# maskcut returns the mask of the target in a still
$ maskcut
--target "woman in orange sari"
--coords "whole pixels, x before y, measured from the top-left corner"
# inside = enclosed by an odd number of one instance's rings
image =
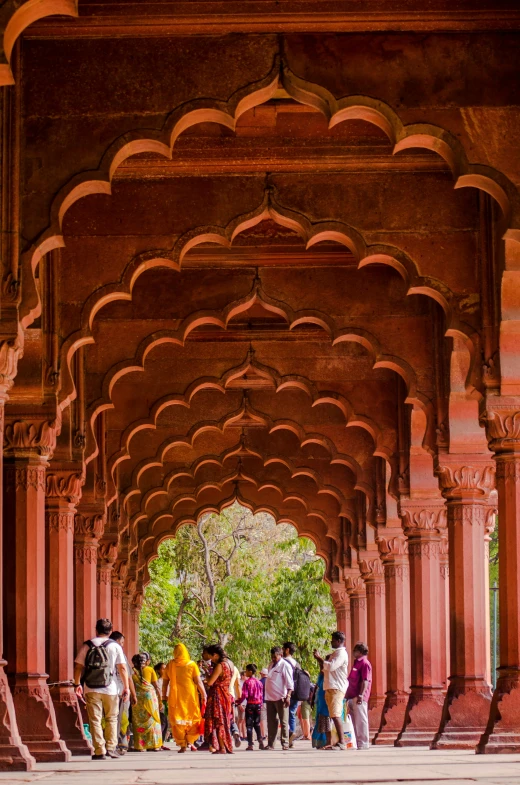
[[[199,736],[202,716],[199,695],[203,705],[206,700],[206,695],[197,664],[190,659],[189,652],[184,644],[180,643],[175,646],[173,659],[169,661],[163,673],[163,700],[166,700],[169,685],[168,708],[168,716],[172,734],[176,743],[179,747],[178,753],[186,752],[188,745],[195,751],[194,743]]]
[[[232,700],[229,690],[233,669],[221,645],[210,645],[206,650],[210,656],[214,666],[212,673],[206,683],[209,688],[205,716],[205,741],[209,744],[209,748],[212,753],[233,754],[233,745],[230,727],[231,723],[231,714]]]

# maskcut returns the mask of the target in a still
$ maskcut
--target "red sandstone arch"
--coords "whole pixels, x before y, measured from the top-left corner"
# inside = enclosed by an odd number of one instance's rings
[[[330,127],[349,119],[362,119],[374,124],[385,132],[394,146],[394,153],[414,147],[430,150],[441,155],[451,168],[455,181],[455,188],[472,186],[483,190],[494,198],[503,210],[509,227],[516,230],[520,225],[520,198],[514,185],[498,171],[490,167],[469,163],[463,147],[456,138],[442,128],[426,124],[404,125],[396,113],[384,102],[365,96],[350,96],[337,101],[326,88],[300,79],[287,68],[279,75],[278,56],[271,71],[260,81],[239,90],[226,102],[209,99],[196,99],[173,111],[162,130],[144,137],[140,131],[130,132],[116,140],[107,150],[96,172],[85,172],[76,176],[59,191],[52,205],[49,227],[23,256],[23,264],[34,272],[42,256],[51,250],[64,245],[61,227],[65,213],[74,202],[90,194],[98,193],[111,194],[111,178],[118,167],[126,158],[139,153],[149,152],[171,157],[172,149],[178,135],[191,126],[201,122],[216,122],[234,130],[236,121],[245,111],[270,99],[275,93],[280,81],[284,89],[297,101],[317,108],[328,118]],[[21,325],[27,327],[39,313],[40,306],[36,287],[30,293],[26,282],[21,309]]]
[[[14,79],[10,63],[13,49],[17,39],[29,25],[43,18],[53,15],[78,16],[78,0],[28,0],[17,7],[17,3],[11,0],[2,7],[2,20],[5,24],[3,35],[3,50],[0,54],[0,86],[14,85]]]

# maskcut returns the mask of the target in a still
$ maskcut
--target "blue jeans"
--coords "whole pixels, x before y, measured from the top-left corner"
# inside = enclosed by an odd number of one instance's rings
[[[296,721],[296,717],[297,709],[299,701],[291,697],[289,708],[289,734],[295,733]]]

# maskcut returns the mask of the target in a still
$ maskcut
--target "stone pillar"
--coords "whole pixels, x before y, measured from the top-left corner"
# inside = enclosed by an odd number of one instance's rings
[[[5,602],[7,629],[8,677],[11,684],[20,735],[36,760],[44,762],[61,762],[70,760],[70,753],[60,738],[53,704],[47,683],[45,668],[45,636],[46,620],[45,597],[46,582],[45,563],[45,478],[48,457],[52,454],[56,440],[56,421],[48,422],[49,414],[36,414],[15,416],[6,411],[9,421],[5,429],[4,447],[5,481],[3,507],[4,520],[9,520],[9,526],[4,528],[5,562]]]
[[[98,550],[97,579],[97,618],[108,618],[112,620],[114,629],[119,629],[114,624],[112,608],[112,577],[113,565],[117,555],[117,544],[113,542],[104,542],[99,545]]]
[[[487,725],[477,747],[477,753],[520,753],[520,399],[497,397],[495,401],[487,400],[487,431],[490,447],[495,453],[498,500],[499,554],[499,597],[500,651],[497,683],[492,701]]]
[[[345,649],[350,653],[352,649],[351,618],[350,599],[344,583],[339,582],[331,584],[331,596],[336,611],[337,629],[345,634]]]
[[[368,710],[370,733],[371,737],[376,734],[380,726],[386,691],[386,636],[385,581],[383,564],[377,555],[373,558],[365,559],[360,561],[360,567],[366,590],[367,620],[367,643],[369,650],[369,658],[372,665],[372,687]]]
[[[95,626],[97,619],[97,562],[98,540],[104,530],[104,517],[99,513],[87,511],[82,509],[75,517],[74,555],[75,567],[75,648],[78,649],[84,641],[92,638],[95,634]]]
[[[440,665],[443,688],[446,692],[448,686],[449,666],[449,598],[449,548],[447,528],[440,527],[441,536],[440,545],[440,600],[439,604],[440,618],[439,624],[440,640]]]
[[[442,635],[439,629],[440,611],[440,529],[446,525],[446,512],[444,502],[440,497],[429,499],[402,499],[400,504],[405,533],[408,539],[410,578],[411,662],[411,687],[402,730],[395,742],[395,746],[422,746],[431,743],[439,727],[444,699],[442,682],[440,642]]]
[[[360,575],[355,576],[349,576],[346,581],[347,591],[350,597],[351,619],[352,647],[358,642],[366,642],[368,638],[367,617],[366,591],[364,582]],[[352,651],[349,651],[349,656],[351,662],[352,660]]]
[[[490,597],[489,566],[490,552],[489,548],[492,535],[495,529],[497,509],[496,505],[489,508],[488,509],[485,531],[485,572],[486,584],[484,589],[486,597]],[[486,681],[491,684],[493,680],[491,672],[492,667],[491,660],[491,630],[490,603],[488,602],[486,609],[486,651],[487,655],[486,670]]]
[[[136,653],[140,651],[139,628],[140,613],[142,606],[142,594],[137,594],[131,603],[130,616],[131,620],[132,638]]]
[[[485,594],[485,530],[490,494],[494,487],[494,467],[486,455],[440,455],[437,471],[442,492],[446,499],[448,523],[450,588],[450,677],[440,727],[432,745],[432,749],[474,749],[485,729],[490,710],[491,688],[486,679],[487,654],[486,649],[486,609],[490,599]]]
[[[3,656],[3,568],[3,512],[2,508],[3,486],[3,441],[5,404],[17,370],[17,362],[22,350],[23,343],[20,339],[0,342],[0,770],[15,770],[28,771],[34,769],[35,761],[27,747],[22,741],[18,728],[13,701],[5,671],[7,663]]]
[[[122,631],[126,639],[125,647],[129,661],[137,651],[135,643],[135,637],[131,613],[131,596],[126,590],[123,592],[122,603]]]
[[[112,622],[114,630],[123,631],[123,617],[122,608],[123,586],[123,581],[114,577],[112,572]]]
[[[84,733],[82,716],[73,686],[74,670],[74,560],[73,547],[75,510],[81,496],[82,476],[78,471],[64,470],[53,466],[46,478],[47,568],[47,587],[48,633],[47,640],[49,679],[51,683],[61,683],[49,688],[61,737],[73,755],[91,755],[92,748]]]
[[[394,744],[403,726],[410,691],[411,675],[410,601],[410,591],[408,545],[402,531],[393,536],[379,535],[377,540],[384,567],[386,594],[387,682],[387,691],[379,729],[374,740],[374,744]]]

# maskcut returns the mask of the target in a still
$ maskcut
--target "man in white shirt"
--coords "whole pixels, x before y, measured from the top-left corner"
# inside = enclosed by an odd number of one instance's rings
[[[293,670],[288,661],[282,657],[282,647],[272,647],[271,652],[271,662],[265,684],[265,697],[267,712],[268,738],[268,746],[263,749],[274,750],[279,721],[281,725],[281,741],[283,750],[288,749],[288,720],[291,695],[294,688]]]
[[[299,701],[292,695],[289,707],[289,748],[293,747],[295,737],[296,719],[297,710]],[[293,656],[296,650],[296,645],[292,642],[288,641],[283,644],[283,658],[292,666],[293,672],[293,678],[295,669],[300,669],[300,665],[296,659]]]
[[[334,651],[325,659],[314,649],[314,656],[324,673],[324,684],[325,698],[331,719],[334,723],[339,740],[336,746],[341,749],[345,749],[342,721],[343,702],[348,688],[348,655],[345,648],[345,634],[336,630],[331,637],[331,645]]]
[[[121,646],[109,637],[112,631],[112,622],[108,619],[99,619],[96,624],[96,636],[82,646],[75,660],[74,683],[78,697],[85,695],[85,699],[94,749],[93,760],[105,760],[107,756],[114,759],[120,757],[116,750],[118,738],[117,729],[119,710],[119,694],[115,675],[118,671],[123,684],[121,696],[122,700],[129,700],[129,684],[126,660]],[[89,673],[88,661],[91,655],[89,653],[93,647],[99,647],[101,660],[106,654],[107,668],[98,668],[99,674]],[[106,683],[99,685],[100,677],[106,673]],[[105,736],[103,733],[102,724],[103,714],[105,718]],[[97,678],[97,686],[88,686],[90,679],[92,683]]]

